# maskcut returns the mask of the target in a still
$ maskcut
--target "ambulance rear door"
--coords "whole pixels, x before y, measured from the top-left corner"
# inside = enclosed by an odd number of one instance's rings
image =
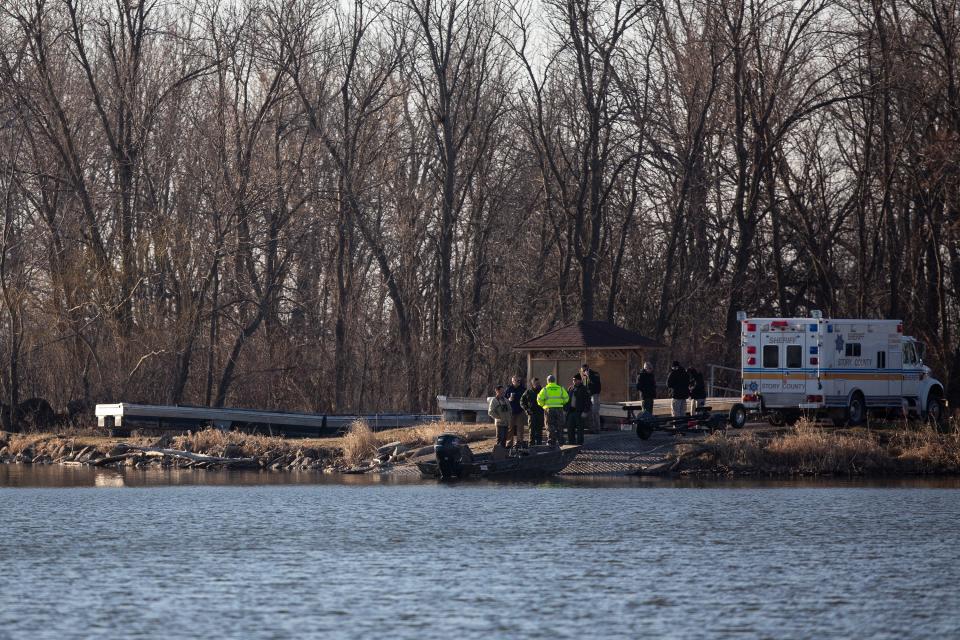
[[[902,398],[903,392],[903,378],[902,374],[903,364],[903,358],[900,343],[900,333],[894,333],[888,337],[885,353],[882,361],[878,361],[877,366],[886,376],[888,383],[888,395],[892,398]]]

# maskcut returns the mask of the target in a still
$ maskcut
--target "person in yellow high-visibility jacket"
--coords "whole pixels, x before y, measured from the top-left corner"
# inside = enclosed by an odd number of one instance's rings
[[[548,444],[555,445],[563,445],[562,425],[564,418],[564,408],[569,401],[569,395],[566,389],[556,383],[556,377],[552,374],[547,377],[547,383],[537,396],[537,404],[543,408],[546,414],[546,420],[549,435]]]

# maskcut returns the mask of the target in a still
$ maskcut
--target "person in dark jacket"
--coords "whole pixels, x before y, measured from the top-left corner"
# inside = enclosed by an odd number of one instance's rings
[[[707,397],[704,379],[702,374],[692,366],[687,371],[689,378],[688,386],[690,391],[691,405],[691,413],[695,413],[697,409],[705,406],[706,397]]]
[[[534,377],[531,381],[531,385],[524,393],[521,397],[521,406],[527,416],[530,433],[530,441],[532,445],[543,445],[544,411],[537,402],[537,398],[541,390],[541,386],[538,378]]]
[[[677,417],[686,415],[686,401],[689,396],[689,377],[686,371],[677,360],[672,363],[670,374],[667,380],[667,387],[670,389],[672,401],[672,416]]]
[[[653,371],[652,366],[649,362],[645,362],[641,371],[637,377],[637,390],[643,405],[643,412],[653,414],[653,404],[656,394],[656,383]]]
[[[600,410],[600,404],[601,382],[599,373],[591,369],[588,364],[584,363],[581,367],[581,375],[583,383],[587,388],[591,396],[591,410],[589,416],[591,428],[594,433],[599,433],[601,425]]]
[[[511,378],[511,384],[505,389],[505,396],[510,404],[511,412],[508,424],[507,447],[519,446],[524,439],[524,428],[527,420],[521,404],[521,397],[526,390],[521,376],[516,375]]]
[[[567,408],[567,439],[570,444],[584,444],[584,426],[591,410],[591,395],[588,388],[584,384],[580,374],[575,374],[571,385],[567,390],[569,397]]]

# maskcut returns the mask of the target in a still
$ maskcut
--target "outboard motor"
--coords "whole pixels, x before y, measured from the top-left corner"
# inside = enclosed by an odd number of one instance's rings
[[[652,435],[657,425],[657,421],[653,414],[646,412],[644,412],[637,416],[634,420],[636,428],[636,435],[642,440],[648,440]]]
[[[445,433],[438,436],[434,445],[435,455],[440,473],[442,479],[449,479],[453,477],[460,477],[462,473],[463,453],[463,443],[461,439],[457,434]]]

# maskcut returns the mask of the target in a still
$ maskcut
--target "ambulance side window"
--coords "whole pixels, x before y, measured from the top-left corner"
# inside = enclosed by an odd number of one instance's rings
[[[802,346],[798,345],[788,345],[786,348],[786,368],[802,368]]]
[[[861,357],[861,347],[860,343],[846,343],[845,348],[845,357]]]
[[[763,368],[779,368],[779,345],[765,345],[763,348]]]
[[[916,356],[914,348],[911,343],[905,343],[903,346],[903,360],[904,364],[916,364]]]
[[[881,351],[877,353],[877,368],[882,369],[886,368],[886,351]]]

